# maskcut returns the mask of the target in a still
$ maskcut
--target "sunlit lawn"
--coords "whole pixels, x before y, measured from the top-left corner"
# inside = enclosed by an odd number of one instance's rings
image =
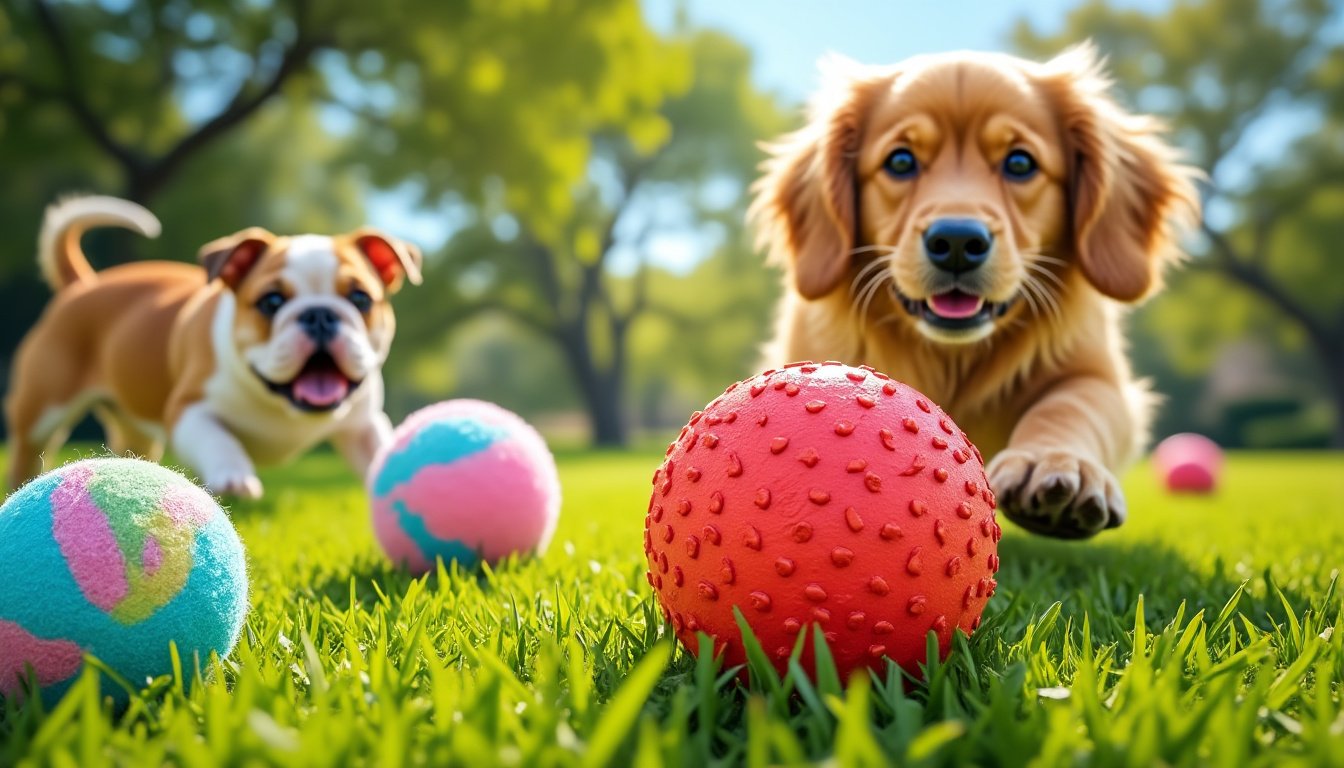
[[[1334,577],[1344,560],[1344,455],[1237,455],[1229,461],[1224,491],[1215,498],[1177,498],[1160,492],[1144,466],[1127,477],[1132,521],[1124,528],[1082,545],[1043,541],[1009,528],[1000,548],[1004,567],[983,628],[922,684],[905,686],[893,678],[862,681],[846,693],[798,680],[754,681],[750,688],[669,646],[642,571],[641,528],[655,453],[561,455],[565,508],[556,541],[544,558],[479,574],[441,573],[416,581],[388,567],[375,547],[360,489],[334,456],[318,455],[267,477],[268,499],[233,511],[251,563],[253,607],[242,644],[214,675],[185,692],[169,678],[155,681],[119,716],[101,704],[87,679],[52,710],[8,704],[0,717],[0,764],[205,764],[630,765],[794,764],[836,757],[841,765],[946,764],[1234,765],[1242,763],[1344,765],[1344,634]]]

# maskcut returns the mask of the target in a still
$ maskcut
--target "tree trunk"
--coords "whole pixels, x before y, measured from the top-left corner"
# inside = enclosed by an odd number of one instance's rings
[[[625,447],[628,443],[628,433],[623,410],[624,395],[618,382],[620,377],[613,371],[597,373],[602,382],[595,390],[601,395],[597,400],[589,402],[589,411],[594,445],[601,447]]]
[[[1344,449],[1344,335],[1335,332],[1324,324],[1311,318],[1312,322],[1300,322],[1307,335],[1310,344],[1320,365],[1324,380],[1326,393],[1334,408],[1334,420],[1331,432],[1330,447],[1336,449]],[[1302,317],[1310,317],[1303,309]]]
[[[1344,449],[1344,343],[1333,350],[1320,353],[1326,380],[1326,388],[1335,412],[1330,445],[1333,449]]]
[[[596,361],[584,327],[571,327],[561,332],[561,346],[583,400],[587,412],[594,444],[601,447],[624,447],[629,443],[624,411],[624,375],[623,364],[624,354],[614,355],[612,367],[604,370]]]
[[[1332,397],[1335,409],[1335,420],[1331,438],[1331,447],[1338,450],[1344,450],[1344,371],[1337,373],[1335,379],[1331,384]]]
[[[1344,450],[1344,334],[1327,320],[1322,320],[1312,313],[1309,308],[1277,283],[1258,266],[1238,258],[1221,234],[1206,227],[1205,231],[1210,233],[1223,256],[1219,263],[1220,271],[1231,279],[1267,301],[1305,333],[1325,377],[1326,390],[1334,406],[1335,416],[1331,436],[1331,447]]]
[[[122,188],[121,196],[126,199],[152,209],[151,202],[170,178],[154,169],[138,169],[127,173]]]

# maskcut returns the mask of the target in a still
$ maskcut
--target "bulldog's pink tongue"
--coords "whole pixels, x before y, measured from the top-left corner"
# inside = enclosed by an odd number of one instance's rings
[[[932,296],[927,300],[927,304],[933,312],[942,317],[950,319],[962,319],[975,316],[980,310],[983,304],[983,298],[954,289],[948,292]]]
[[[350,382],[336,370],[326,369],[304,371],[292,384],[292,392],[295,399],[314,407],[327,407],[338,403],[344,399],[349,392]]]

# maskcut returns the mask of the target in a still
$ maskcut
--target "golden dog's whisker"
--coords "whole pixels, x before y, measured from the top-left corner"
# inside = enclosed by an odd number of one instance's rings
[[[1064,287],[1064,283],[1060,277],[1046,268],[1035,265],[1028,265],[1028,271],[1033,277],[1047,279],[1054,285],[1062,290]]]
[[[865,253],[878,252],[885,256],[895,254],[897,250],[896,247],[877,244],[872,244],[861,246],[854,248],[849,251],[849,256],[854,256],[861,255]]]
[[[1062,277],[1053,270],[1035,261],[1023,261],[1023,268],[1033,277],[1038,278],[1045,278],[1051,282],[1059,292],[1064,292],[1064,282]]]
[[[1028,274],[1023,281],[1023,287],[1037,298],[1044,309],[1044,319],[1053,324],[1058,324],[1063,322],[1062,310],[1056,298],[1041,284],[1039,280]]]
[[[1053,255],[1049,252],[1037,251],[1026,254],[1034,257],[1038,261],[1052,264],[1063,267],[1068,265],[1066,261]]]
[[[885,279],[890,279],[890,273],[882,271],[886,265],[884,260],[878,259],[860,269],[851,284],[851,295],[855,298],[851,305],[851,322],[861,330],[863,321],[866,316],[865,304],[870,302],[878,289]]]
[[[1048,252],[1038,251],[1027,251],[1022,254],[1028,259],[1024,263],[1030,266],[1044,267],[1044,265],[1051,265],[1059,267],[1065,267],[1069,264],[1064,260],[1052,255]]]
[[[1033,276],[1028,276],[1026,282],[1031,284],[1037,296],[1046,309],[1048,320],[1055,324],[1063,323],[1063,313],[1056,295],[1051,291],[1037,278]]]
[[[873,302],[886,282],[891,279],[890,273],[885,271],[877,274],[864,288],[858,303],[859,311],[856,317],[856,327],[862,332],[862,324],[867,317]]]
[[[1023,278],[1022,285],[1024,296],[1028,298],[1036,316],[1041,317],[1049,321],[1053,321],[1053,314],[1040,285],[1035,279],[1028,275]]]
[[[1060,298],[1060,293],[1047,290],[1047,286],[1037,278],[1033,278],[1041,292],[1049,301],[1057,319],[1063,321],[1063,313]],[[1063,292],[1064,286],[1057,276],[1049,275],[1058,287],[1059,291]]]
[[[890,277],[889,273],[883,272],[870,281],[864,292],[862,299],[862,308],[860,316],[865,318],[871,308],[872,303],[882,288]]]
[[[1025,265],[1029,272],[1035,276],[1049,279],[1061,292],[1065,287],[1062,280],[1058,275],[1046,268],[1038,264],[1027,262]]]
[[[862,276],[856,278],[855,284],[851,289],[852,300],[850,304],[850,321],[857,326],[860,322],[859,311],[859,307],[861,303],[860,297],[867,288],[871,280],[866,280],[861,287],[857,285]]]
[[[1027,304],[1032,315],[1037,317],[1041,316],[1042,312],[1035,297],[1032,285],[1025,278],[1022,284],[1022,291],[1021,295],[1023,299]]]
[[[885,266],[885,260],[878,259],[871,262],[860,269],[851,283],[851,294],[856,296],[859,289],[859,284],[868,277],[875,271]]]

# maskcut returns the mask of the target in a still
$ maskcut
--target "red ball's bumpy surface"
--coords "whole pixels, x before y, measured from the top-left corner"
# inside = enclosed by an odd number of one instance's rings
[[[944,412],[916,391],[866,367],[804,363],[766,372],[734,385],[689,421],[654,474],[644,540],[649,580],[673,629],[687,649],[697,650],[697,631],[713,636],[727,666],[743,663],[746,657],[732,609],[737,606],[781,671],[800,633],[819,624],[843,677],[862,667],[879,668],[886,656],[913,673],[925,658],[927,632],[934,630],[945,655],[957,628],[971,633],[996,585],[1000,532],[980,453]],[[804,652],[803,661],[810,668],[811,652]]]

